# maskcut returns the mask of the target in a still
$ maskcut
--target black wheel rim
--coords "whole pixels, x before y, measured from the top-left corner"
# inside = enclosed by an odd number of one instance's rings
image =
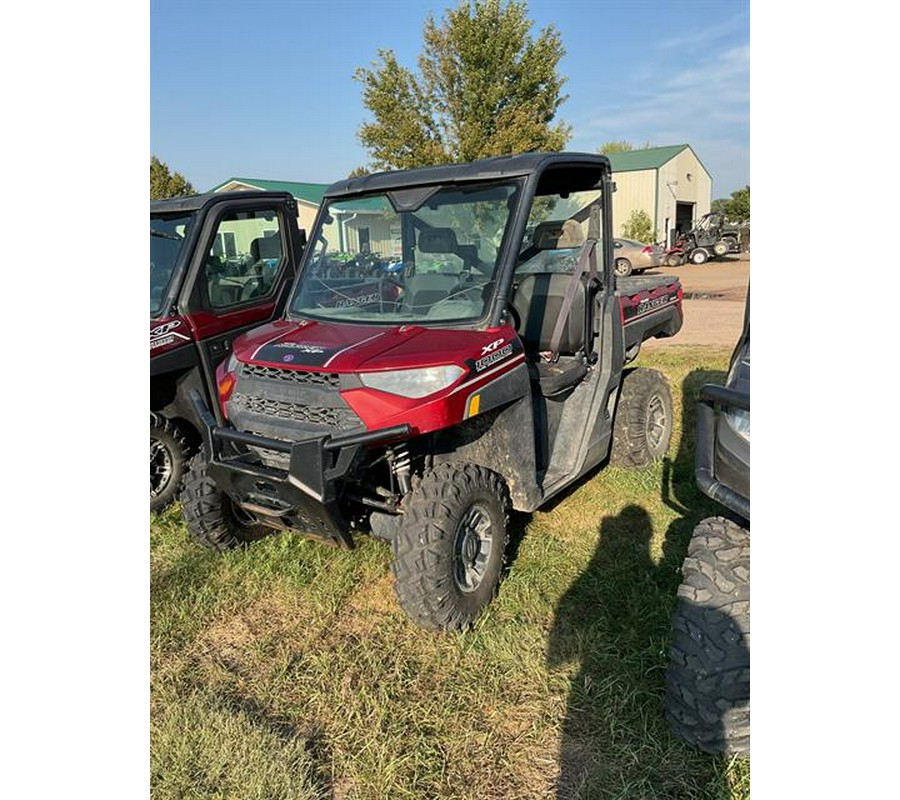
[[[647,441],[650,448],[655,454],[659,454],[659,451],[663,443],[668,424],[665,405],[661,397],[655,394],[650,399],[647,410],[646,435]]]
[[[458,588],[464,592],[473,592],[480,586],[484,578],[493,547],[493,527],[488,510],[479,504],[473,504],[465,514],[457,527],[454,544],[454,580]]]
[[[150,492],[151,500],[160,496],[168,485],[171,479],[174,467],[174,461],[171,453],[165,445],[158,440],[150,438]]]

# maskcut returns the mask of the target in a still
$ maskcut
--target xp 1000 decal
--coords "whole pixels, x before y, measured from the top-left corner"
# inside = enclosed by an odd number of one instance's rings
[[[183,324],[181,320],[176,319],[165,322],[150,329],[150,351],[175,343],[175,342],[188,341],[191,337],[177,330]]]

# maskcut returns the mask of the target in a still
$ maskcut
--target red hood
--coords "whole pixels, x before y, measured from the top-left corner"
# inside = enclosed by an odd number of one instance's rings
[[[234,353],[240,361],[287,367],[322,369],[338,373],[380,370],[393,370],[464,362],[481,357],[486,347],[493,344],[491,351],[515,338],[515,333],[510,326],[485,330],[432,329],[416,325],[372,326],[304,320],[300,321],[279,320],[249,332],[234,342]]]

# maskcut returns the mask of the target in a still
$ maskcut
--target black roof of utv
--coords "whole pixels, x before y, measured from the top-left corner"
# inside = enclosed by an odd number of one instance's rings
[[[281,200],[292,195],[286,192],[240,190],[227,192],[210,192],[162,200],[150,201],[150,215],[158,215],[183,212],[195,212],[210,203],[232,199],[266,199],[271,198]]]
[[[325,193],[326,198],[352,195],[390,189],[400,189],[427,184],[449,184],[472,181],[481,181],[526,176],[542,171],[548,167],[570,165],[574,167],[605,167],[608,172],[611,166],[607,157],[599,154],[568,152],[531,152],[518,155],[493,157],[463,164],[447,164],[400,171],[381,172],[365,176],[338,181],[329,186]]]

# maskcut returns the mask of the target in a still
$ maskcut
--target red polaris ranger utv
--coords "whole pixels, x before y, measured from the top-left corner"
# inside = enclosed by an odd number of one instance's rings
[[[413,621],[431,629],[457,629],[471,624],[497,591],[508,535],[508,509],[532,511],[606,459],[638,468],[663,455],[669,444],[673,414],[669,387],[661,374],[648,369],[622,370],[647,338],[677,334],[682,324],[681,287],[676,277],[615,278],[613,273],[610,166],[604,156],[572,153],[533,153],[344,180],[328,188],[284,318],[236,339],[233,354],[218,370],[218,402],[209,409],[198,392],[191,396],[204,425],[205,444],[184,481],[183,510],[190,534],[203,544],[222,550],[260,535],[263,526],[295,529],[349,548],[358,530],[392,542],[396,594]]]
[[[200,195],[150,202],[150,511],[159,511],[177,495],[188,455],[200,446],[200,426],[186,394],[191,387],[210,398],[216,397],[214,370],[229,353],[234,336],[281,315],[303,245],[303,232],[298,230],[296,200],[288,193],[249,191]]]

